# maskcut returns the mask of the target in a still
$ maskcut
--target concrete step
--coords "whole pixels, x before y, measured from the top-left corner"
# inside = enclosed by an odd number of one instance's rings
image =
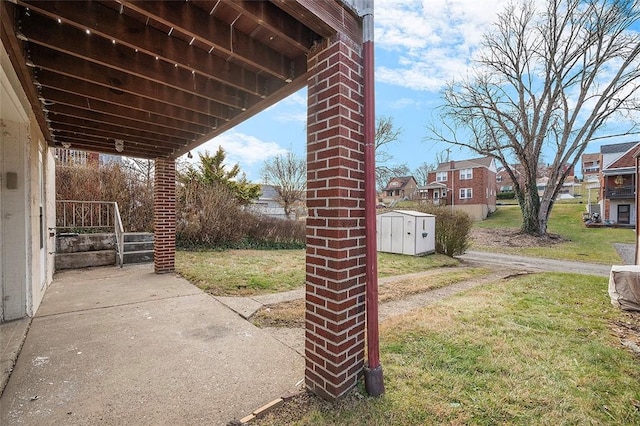
[[[155,242],[152,241],[148,242],[124,242],[124,253],[138,251],[153,251],[154,247],[154,243]]]
[[[124,252],[123,261],[124,264],[139,263],[148,263],[153,262],[154,254],[154,250],[143,250],[139,251]]]
[[[124,242],[154,242],[154,234],[145,232],[125,232],[124,235]]]
[[[69,253],[57,253],[55,256],[55,270],[74,269],[98,266],[114,265],[116,262],[116,250],[98,250],[96,251],[89,251]]]

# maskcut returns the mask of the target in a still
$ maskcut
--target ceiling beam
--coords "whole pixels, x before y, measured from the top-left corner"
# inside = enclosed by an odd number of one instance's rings
[[[70,144],[70,149],[79,150],[83,150],[121,156],[122,155],[145,158],[167,158],[173,155],[172,150],[151,148],[133,143],[125,143],[123,152],[119,152],[115,150],[115,144],[113,140],[88,136],[83,136],[63,131],[57,131],[55,137],[57,148],[64,148],[63,144]]]
[[[220,56],[242,61],[259,70],[282,80],[288,79],[290,67],[289,60],[268,46],[259,42],[234,28],[232,24],[222,21],[187,2],[176,2],[154,1],[135,2],[123,0],[119,2],[124,6],[165,25],[202,43],[214,48]]]
[[[56,31],[61,25],[70,24],[85,32],[82,38],[76,39],[76,43],[88,43],[96,36],[105,38],[109,42],[125,45],[129,48],[126,60],[131,64],[136,63],[141,53],[148,55],[153,59],[166,61],[170,66],[178,65],[201,75],[249,92],[261,97],[267,78],[216,55],[215,50],[209,53],[176,37],[173,37],[130,17],[94,2],[19,1],[19,3],[31,9],[31,14],[38,13],[49,17],[55,23],[59,16],[63,23],[54,25],[50,22],[45,28],[47,33]],[[23,16],[23,26],[32,25],[31,16]],[[286,84],[283,78],[280,85]],[[87,29],[91,34],[85,34]],[[30,27],[29,31],[36,30]]]
[[[75,50],[71,50],[68,45],[60,40],[61,45],[54,45],[56,38],[43,34],[36,35],[27,30],[27,36],[31,42],[29,51],[30,59],[35,66],[80,78],[84,74],[87,78],[137,87],[147,87],[153,91],[178,91],[187,93],[236,108],[242,108],[242,99],[246,99],[251,103],[255,103],[260,97],[248,93],[222,84],[216,81],[188,72],[182,68],[169,66],[162,70],[158,67],[152,68],[156,63],[145,64],[139,63],[133,67],[125,68],[125,63],[118,67],[118,62],[123,61],[119,55],[113,54],[113,46],[107,46],[100,52],[95,47],[88,52],[83,52],[75,45]]]
[[[277,38],[284,41],[304,57],[309,53],[311,47],[315,42],[319,41],[317,35],[299,22],[288,15],[283,15],[278,8],[271,3],[266,1],[242,0],[223,0],[225,5],[246,16],[250,16],[254,21],[258,22],[260,26],[275,34]],[[217,4],[217,0],[197,0],[191,2],[206,10],[210,10]]]
[[[216,110],[207,112],[201,112],[190,109],[178,107],[161,103],[154,100],[132,95],[125,92],[119,94],[106,87],[69,77],[58,75],[42,69],[37,76],[38,82],[42,87],[51,88],[82,96],[88,99],[87,106],[91,110],[91,98],[119,106],[145,112],[149,112],[163,116],[177,118],[184,121],[211,127],[217,123],[216,119],[225,121],[232,116],[230,107],[220,108]]]
[[[165,127],[176,130],[183,130],[199,134],[203,134],[211,130],[215,125],[215,121],[212,121],[206,125],[201,125],[145,111],[136,110],[111,104],[98,99],[89,99],[83,96],[58,90],[51,88],[43,88],[42,92],[44,97],[52,102],[53,105],[46,107],[50,110],[62,105],[86,110],[88,112],[95,112],[106,116],[110,116],[117,120],[126,119],[134,120],[142,125]]]
[[[203,134],[185,131],[163,126],[156,123],[151,124],[144,122],[133,120],[126,117],[120,117],[91,110],[83,109],[72,106],[57,103],[47,107],[49,114],[57,114],[75,118],[92,122],[100,122],[113,125],[119,125],[126,128],[137,130],[142,130],[148,133],[157,134],[160,139],[165,136],[170,137],[175,137],[187,140],[194,140]]]
[[[171,150],[175,150],[183,147],[186,144],[179,144],[175,143],[149,139],[140,137],[126,133],[122,133],[112,132],[90,127],[83,127],[61,121],[52,121],[52,125],[55,125],[55,131],[66,131],[75,134],[80,135],[97,137],[114,140],[117,139],[121,139],[127,142],[134,142],[141,146],[146,146],[151,148],[158,147],[163,147]]]
[[[97,131],[113,134],[113,138],[137,140],[142,143],[156,144],[160,143],[174,146],[181,147],[192,141],[192,139],[179,138],[174,136],[163,135],[142,130],[134,129],[119,125],[95,120],[82,119],[53,112],[48,113],[49,120],[53,123],[60,123],[69,126],[85,129],[91,129]]]

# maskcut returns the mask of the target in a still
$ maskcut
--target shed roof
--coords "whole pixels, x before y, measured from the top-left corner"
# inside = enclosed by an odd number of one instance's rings
[[[416,217],[435,217],[434,215],[422,212],[411,210],[397,210],[395,209],[390,211],[380,214],[380,216],[391,216],[395,214],[399,214],[404,215]]]

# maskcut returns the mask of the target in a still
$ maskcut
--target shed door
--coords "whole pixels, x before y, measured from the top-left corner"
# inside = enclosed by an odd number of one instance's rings
[[[400,254],[403,253],[404,225],[404,217],[391,217],[391,252]]]

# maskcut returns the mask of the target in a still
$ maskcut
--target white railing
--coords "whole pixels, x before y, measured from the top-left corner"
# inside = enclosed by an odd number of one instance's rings
[[[123,265],[124,245],[124,231],[118,206],[117,202],[114,202],[114,213],[115,217],[114,224],[116,238],[117,252],[119,265],[122,269]]]
[[[116,246],[119,266],[123,266],[124,231],[117,202],[97,201],[59,200],[56,203],[56,229],[58,233],[65,232],[84,232],[113,231],[116,237]]]

